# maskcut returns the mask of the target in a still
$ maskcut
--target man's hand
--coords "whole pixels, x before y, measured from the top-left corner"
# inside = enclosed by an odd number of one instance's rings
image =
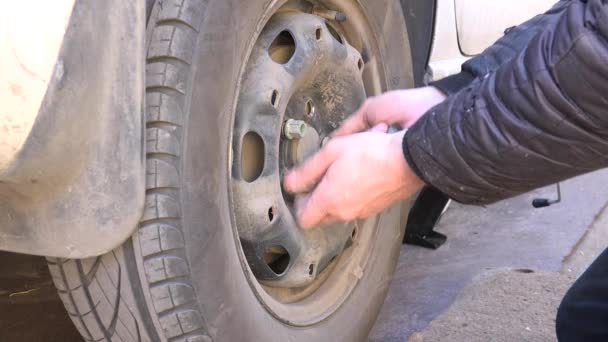
[[[419,118],[431,108],[444,100],[447,97],[435,87],[430,86],[428,87],[393,91],[374,97],[367,99],[360,108],[335,131],[332,134],[333,137],[344,136],[360,132],[366,131],[373,127],[383,124],[387,126],[398,124],[402,128],[407,128],[414,124]]]
[[[318,225],[338,221],[346,221],[368,217],[381,211],[398,201],[408,198],[422,187],[423,183],[410,169],[403,155],[402,148],[403,131],[393,134],[370,131],[349,136],[334,138],[315,155],[285,176],[284,185],[286,190],[296,194],[296,216],[302,228],[308,229]]]

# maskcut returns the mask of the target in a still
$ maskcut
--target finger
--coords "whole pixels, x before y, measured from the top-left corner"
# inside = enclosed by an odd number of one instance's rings
[[[331,141],[331,142],[314,155],[307,160],[301,165],[290,171],[284,178],[283,184],[285,189],[286,190],[292,193],[297,193],[308,192],[323,176],[333,161],[337,158],[338,154],[334,150],[336,149],[329,146],[336,146],[336,141]]]
[[[353,114],[341,124],[339,128],[332,132],[331,136],[335,137],[348,135],[364,131],[369,129],[369,124],[367,119],[368,101],[365,101],[361,107]]]
[[[379,123],[377,124],[368,131],[374,132],[387,133],[389,126],[385,123]]]
[[[317,226],[326,226],[340,221],[339,219],[329,214],[327,214],[318,224]]]
[[[303,228],[304,230],[308,230],[313,229],[322,228],[334,223],[339,222],[339,219],[330,214],[326,213],[319,221],[316,225],[310,228]]]
[[[321,193],[319,191],[319,186],[313,192],[309,194],[296,196],[295,202],[296,214],[298,223],[302,229],[310,229],[316,226],[325,219],[327,215],[326,210],[326,206],[322,201]]]
[[[334,137],[344,136],[364,131],[369,128],[367,122],[362,114],[356,113],[343,122],[340,127],[331,133],[331,136]]]

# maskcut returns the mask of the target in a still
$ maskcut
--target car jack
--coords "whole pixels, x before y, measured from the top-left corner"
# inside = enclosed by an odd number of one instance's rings
[[[433,188],[428,187],[424,187],[416,200],[409,213],[403,243],[409,244],[431,249],[437,249],[446,242],[447,236],[433,230],[435,225],[444,211],[450,199],[444,194]]]

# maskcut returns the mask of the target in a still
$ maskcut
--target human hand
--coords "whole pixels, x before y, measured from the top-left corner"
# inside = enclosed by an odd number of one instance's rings
[[[371,131],[344,137],[338,137],[331,140],[316,154],[286,175],[284,179],[284,186],[287,191],[297,194],[295,202],[296,214],[300,226],[305,229],[332,222],[366,218],[380,212],[394,203],[409,197],[422,188],[423,183],[408,166],[402,151],[402,141],[405,131],[389,134]]]
[[[419,118],[431,108],[437,104],[445,100],[446,96],[435,87],[429,86],[425,87],[412,89],[391,91],[375,97],[368,98],[357,111],[346,120],[343,123],[337,130],[332,133],[332,137],[344,136],[365,131],[375,126],[382,124],[387,127],[394,124],[398,124],[402,128],[407,128],[414,124]]]

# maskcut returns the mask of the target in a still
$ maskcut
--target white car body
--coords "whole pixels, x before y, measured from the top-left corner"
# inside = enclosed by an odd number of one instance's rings
[[[22,0],[20,1],[3,1],[0,13],[0,90],[0,156],[0,174],[9,166],[25,142],[32,128],[53,73],[62,41],[71,15],[75,0],[56,0],[52,1]]]
[[[437,4],[435,21],[436,25],[427,73],[428,80],[437,80],[460,71],[460,66],[470,57],[480,53],[503,35],[505,29],[520,24],[534,16],[542,13],[549,9],[555,0],[535,0],[497,1],[475,0],[438,0]]]

